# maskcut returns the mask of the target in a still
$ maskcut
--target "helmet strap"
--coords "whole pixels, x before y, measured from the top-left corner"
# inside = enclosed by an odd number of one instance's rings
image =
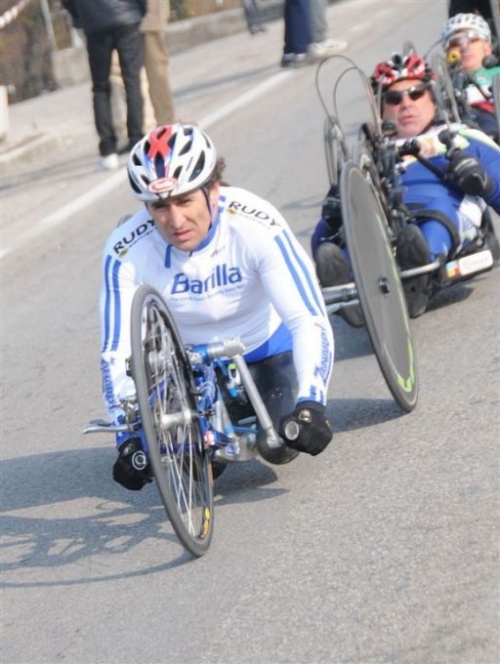
[[[210,224],[209,228],[211,228],[213,220],[213,215],[212,208],[210,200],[210,192],[207,188],[206,186],[203,186],[200,188],[205,198],[209,212],[210,218]]]

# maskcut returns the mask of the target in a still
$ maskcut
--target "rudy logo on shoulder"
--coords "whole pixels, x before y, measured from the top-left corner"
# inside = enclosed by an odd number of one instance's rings
[[[166,178],[161,178],[149,184],[148,189],[152,193],[160,195],[169,195],[176,187],[178,182],[176,178],[168,177],[164,177]]]

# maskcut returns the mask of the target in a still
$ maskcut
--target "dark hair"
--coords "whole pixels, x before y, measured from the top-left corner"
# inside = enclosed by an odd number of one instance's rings
[[[204,185],[208,190],[212,189],[216,184],[220,184],[224,186],[228,186],[228,184],[223,178],[223,173],[226,167],[226,161],[222,156],[216,159],[215,166],[211,175]]]

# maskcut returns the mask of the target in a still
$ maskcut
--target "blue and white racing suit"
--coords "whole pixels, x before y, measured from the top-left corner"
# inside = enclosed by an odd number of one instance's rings
[[[108,239],[103,256],[103,279],[100,300],[102,346],[101,363],[105,404],[112,422],[117,423],[123,414],[119,399],[128,390],[130,378],[126,374],[126,360],[131,355],[130,318],[132,299],[139,285],[150,284],[163,295],[176,322],[184,345],[207,343],[239,336],[246,346],[245,358],[250,364],[291,350],[298,383],[298,401],[314,401],[325,405],[333,366],[334,344],[332,331],[312,263],[280,213],[269,203],[244,189],[221,186],[217,212],[208,235],[196,249],[186,252],[169,245],[158,231],[146,207],[117,228]]]
[[[480,198],[465,195],[434,173],[412,156],[404,157],[405,172],[401,175],[404,189],[404,203],[416,212],[418,223],[428,243],[432,259],[440,255],[447,257],[454,254],[476,237],[483,213],[487,204],[500,213],[500,147],[482,132],[462,125],[454,125],[450,128],[456,133],[455,142],[456,147],[476,157],[495,184],[494,191],[488,199],[484,200]],[[438,135],[445,127],[441,125],[433,127],[428,131],[418,136],[422,156],[428,159],[444,173],[449,161],[446,156],[446,146],[439,140]],[[311,242],[313,255],[321,242],[328,239],[332,233],[325,221],[321,219],[315,229]],[[439,220],[442,215],[452,223],[449,228]],[[397,144],[404,143],[407,139],[398,139]]]

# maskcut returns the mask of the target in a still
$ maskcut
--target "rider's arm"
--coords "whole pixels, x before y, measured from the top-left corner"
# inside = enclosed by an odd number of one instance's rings
[[[311,260],[284,221],[280,231],[264,243],[260,242],[258,261],[258,267],[262,282],[275,309],[292,335],[294,363],[299,383],[298,401],[313,401],[325,405],[328,385],[332,374],[334,350],[333,331],[327,316],[322,296]]]
[[[130,338],[130,314],[133,296],[138,285],[135,280],[135,272],[131,264],[123,261],[111,252],[105,251],[103,259],[103,276],[99,304],[101,327],[101,362],[102,384],[105,405],[109,416],[114,424],[118,424],[123,413],[120,403],[120,397],[125,395],[132,385],[132,379],[126,375],[126,362],[131,353]]]
[[[480,162],[484,170],[492,180],[494,186],[491,194],[485,198],[486,203],[492,207],[495,211],[500,213],[500,147],[490,140],[481,132],[472,130],[468,130],[464,133],[469,141],[469,145],[465,149],[465,151],[475,156]]]

